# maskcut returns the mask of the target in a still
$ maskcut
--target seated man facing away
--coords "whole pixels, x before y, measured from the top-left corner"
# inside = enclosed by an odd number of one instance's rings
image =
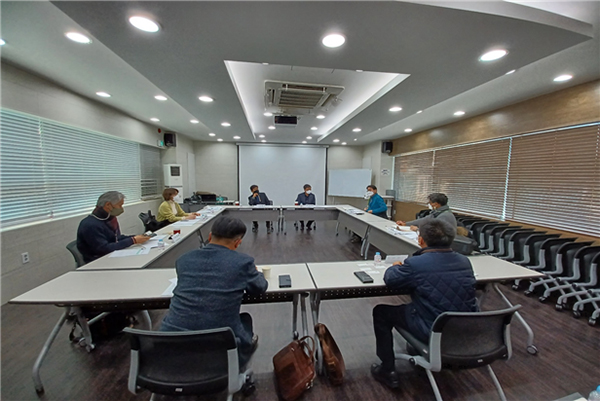
[[[77,247],[83,257],[86,264],[114,251],[126,248],[134,244],[138,244],[146,242],[150,237],[142,235],[129,236],[121,234],[117,217],[124,212],[123,207],[125,197],[122,193],[115,191],[110,191],[101,195],[98,199],[96,207],[91,214],[86,217],[81,221],[77,231]]]
[[[448,202],[448,197],[442,193],[433,193],[428,196],[428,208],[433,211],[427,216],[414,220],[406,222],[401,221],[397,221],[397,224],[401,226],[409,226],[415,231],[425,222],[429,221],[432,219],[438,219],[449,223],[454,228],[455,232],[458,224],[454,215],[447,204]]]
[[[249,187],[252,193],[248,198],[248,203],[250,206],[263,205],[270,205],[271,202],[265,192],[260,192],[258,185],[253,184]],[[254,233],[258,232],[258,222],[253,220],[253,226],[252,230]],[[270,234],[272,230],[271,222],[267,221],[266,223],[267,233]]]
[[[303,186],[304,191],[297,196],[295,202],[300,205],[316,205],[316,197],[312,192],[312,188],[308,183]],[[310,220],[307,224],[307,231],[313,230],[311,226],[314,221]],[[300,222],[300,229],[304,231],[304,222],[302,219]]]
[[[162,323],[160,330],[170,331],[204,330],[225,327],[231,327],[238,341],[238,352],[241,372],[242,372],[256,348],[258,338],[253,335],[252,318],[248,313],[239,314],[244,293],[261,294],[267,290],[268,283],[262,274],[257,270],[253,257],[234,251],[241,243],[247,227],[240,219],[224,216],[216,218],[209,236],[209,245],[203,248],[191,251],[181,256],[176,262],[177,282],[170,305],[169,310]]]
[[[411,295],[412,303],[397,306],[378,304],[373,310],[373,323],[376,340],[376,353],[383,363],[372,365],[371,371],[375,379],[392,388],[399,387],[399,379],[395,370],[392,329],[396,326],[404,328],[422,342],[427,343],[434,320],[442,313],[447,311],[472,312],[478,311],[475,295],[475,286],[476,282],[470,261],[467,257],[454,252],[450,248],[456,231],[447,223],[438,219],[432,219],[421,224],[418,242],[422,249],[416,252],[402,263],[398,262],[386,270],[384,280],[388,287]]]
[[[199,213],[185,213],[180,206],[174,199],[178,195],[179,191],[174,188],[166,188],[163,192],[164,201],[159,207],[157,216],[157,220],[161,223],[163,227],[171,223],[183,220],[194,220]]]

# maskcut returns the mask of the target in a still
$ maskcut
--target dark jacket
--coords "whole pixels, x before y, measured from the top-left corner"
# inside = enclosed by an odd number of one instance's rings
[[[248,198],[248,204],[252,206],[260,204],[269,205],[271,204],[269,199],[266,194],[267,193],[261,192],[260,191],[258,197],[254,198],[251,194]]]
[[[422,341],[427,342],[434,320],[442,313],[448,311],[471,312],[477,311],[477,305],[475,295],[475,286],[476,282],[470,261],[467,257],[454,252],[449,249],[444,249],[429,247],[415,252],[412,257],[407,258],[403,265],[394,265],[387,269],[384,276],[384,280],[387,286],[411,295],[412,301],[405,310],[410,332]]]
[[[177,282],[170,305],[169,310],[162,323],[161,330],[168,331],[205,330],[230,326],[244,348],[250,347],[252,341],[252,333],[245,330],[240,319],[240,309],[244,293],[259,294],[267,291],[268,283],[262,274],[257,271],[253,258],[245,254],[237,252],[216,244],[210,244],[203,248],[191,251],[181,256],[176,262]]]
[[[316,203],[316,198],[314,194],[312,193],[307,196],[304,191],[303,193],[298,194],[298,195],[295,201],[296,202],[301,205],[315,205]]]
[[[114,251],[126,248],[133,244],[133,240],[132,236],[122,235],[118,224],[117,218],[108,214],[104,209],[97,207],[92,213],[81,221],[77,231],[77,247],[83,257],[86,264]]]

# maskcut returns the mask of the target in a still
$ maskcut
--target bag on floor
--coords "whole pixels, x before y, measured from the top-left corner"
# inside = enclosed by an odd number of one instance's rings
[[[345,365],[343,357],[336,343],[327,327],[323,324],[319,323],[315,327],[315,331],[319,339],[322,351],[324,368],[331,384],[336,385],[340,385],[343,383],[345,372]]]
[[[277,353],[273,358],[274,371],[276,378],[280,398],[285,401],[291,401],[295,400],[299,397],[308,389],[312,386],[315,375],[314,357],[315,349],[315,344],[313,338],[308,335],[298,340],[293,341]]]

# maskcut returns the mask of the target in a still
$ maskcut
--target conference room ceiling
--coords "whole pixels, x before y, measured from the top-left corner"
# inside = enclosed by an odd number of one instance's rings
[[[503,1],[467,2],[279,2],[275,1],[163,2],[1,2],[1,38],[7,42],[1,49],[2,60],[35,73],[77,93],[116,108],[136,118],[196,140],[238,142],[295,143],[363,145],[370,142],[394,138],[456,121],[536,96],[600,78],[599,2],[570,2],[536,3],[536,8]],[[265,81],[344,87],[340,94],[324,107],[302,114],[296,127],[273,125],[273,117],[265,117]],[[134,14],[153,18],[162,27],[158,33],[140,32],[127,21]],[[334,49],[323,47],[321,39],[332,31],[345,35],[345,45]],[[484,63],[478,60],[486,52],[500,47],[509,53],[501,59]],[[67,40],[64,34],[73,30],[91,37],[93,43],[84,45]],[[558,84],[552,80],[560,74],[573,74],[572,80]],[[94,95],[98,90],[112,94],[109,99]],[[198,96],[210,96],[214,102],[201,102]],[[168,97],[166,101],[155,100],[156,94]],[[453,115],[459,110],[466,112],[461,118]],[[388,111],[396,105],[401,111]]]

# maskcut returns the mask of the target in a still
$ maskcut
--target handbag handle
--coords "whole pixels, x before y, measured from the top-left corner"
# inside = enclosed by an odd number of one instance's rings
[[[301,346],[309,351],[309,355],[310,360],[314,362],[315,346],[315,340],[310,336],[305,336],[301,338],[298,341]],[[310,339],[312,343],[312,347],[311,348],[305,340]]]

